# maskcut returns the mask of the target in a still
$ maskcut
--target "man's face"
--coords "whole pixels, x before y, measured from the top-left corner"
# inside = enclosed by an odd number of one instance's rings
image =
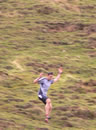
[[[48,80],[51,80],[53,77],[53,75],[51,74],[47,76]]]

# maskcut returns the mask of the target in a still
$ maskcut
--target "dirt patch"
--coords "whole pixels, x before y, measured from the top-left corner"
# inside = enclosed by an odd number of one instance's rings
[[[85,32],[89,33],[87,34],[95,33],[96,31],[96,24],[92,24],[88,25],[85,29]]]
[[[64,92],[63,92],[59,94],[58,93],[58,97],[61,99],[64,99],[65,95],[64,97]]]
[[[72,95],[71,98],[71,99],[75,100],[73,99],[79,99],[81,98],[77,95]]]
[[[11,66],[6,66],[5,68],[8,70],[12,70],[14,68]]]
[[[59,41],[58,43],[58,41],[54,41],[53,44],[58,45],[70,45],[72,43],[67,42],[63,42]]]
[[[88,54],[89,56],[94,58],[95,56],[96,58],[96,51],[89,51]],[[92,47],[91,45],[90,47]],[[94,47],[94,46],[93,45],[93,47]]]
[[[89,42],[88,43],[87,48],[91,49],[95,49],[96,47],[96,38],[89,38]],[[89,56],[93,57],[96,56],[96,53],[95,53]]]
[[[0,0],[0,4],[1,3],[7,2],[7,0]]]
[[[16,125],[13,123],[7,122],[9,121],[4,121],[0,120],[0,130],[3,130],[9,128],[11,127],[9,126],[13,127]]]
[[[95,104],[96,104],[96,99],[87,99],[88,103]]]
[[[96,7],[96,6],[92,5],[83,5],[78,7],[81,9],[95,9]]]
[[[55,97],[58,95],[54,93],[51,93],[50,96]]]
[[[66,31],[71,32],[79,30],[83,30],[84,29],[84,25],[82,24],[74,24],[66,22],[64,23],[49,23],[46,25],[48,28],[48,32],[59,32]]]
[[[9,75],[7,75],[9,74],[2,71],[0,71],[0,81],[7,79]]]
[[[74,127],[74,125],[68,121],[64,121],[64,127]]]
[[[96,32],[96,24],[88,24],[76,23],[76,24],[68,22],[64,22],[66,23],[44,23],[47,28],[48,32],[60,32],[65,31],[69,32],[82,31],[87,34],[89,35],[90,34]]]
[[[36,130],[50,130],[47,128],[36,128]]]
[[[84,81],[84,85],[89,86],[96,86],[96,80],[90,79],[89,81],[85,82]]]
[[[50,7],[44,7],[42,8],[37,10],[38,13],[45,14],[47,15],[53,13],[54,12],[58,12],[58,11]]]
[[[42,102],[38,100],[39,101],[35,100],[29,100],[29,102],[36,104],[38,104]]]

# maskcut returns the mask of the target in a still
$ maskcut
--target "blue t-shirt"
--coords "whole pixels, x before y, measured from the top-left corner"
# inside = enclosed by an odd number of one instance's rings
[[[42,95],[47,96],[47,92],[51,84],[53,84],[54,80],[53,79],[51,80],[46,79],[48,78],[42,77],[44,78],[40,78],[38,82],[40,84],[40,88],[38,92],[38,95]]]

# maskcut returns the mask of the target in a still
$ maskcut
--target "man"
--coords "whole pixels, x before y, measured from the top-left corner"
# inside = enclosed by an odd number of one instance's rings
[[[40,73],[40,76],[34,80],[34,83],[39,83],[40,84],[40,88],[38,92],[38,97],[45,105],[45,110],[46,116],[45,121],[48,122],[49,117],[50,119],[50,115],[52,108],[52,106],[51,99],[47,97],[47,92],[51,84],[52,84],[57,81],[58,81],[58,80],[60,77],[62,72],[63,72],[62,68],[59,68],[58,70],[58,74],[54,80],[53,77],[53,72],[49,72],[47,75],[47,77],[43,77],[43,73]]]

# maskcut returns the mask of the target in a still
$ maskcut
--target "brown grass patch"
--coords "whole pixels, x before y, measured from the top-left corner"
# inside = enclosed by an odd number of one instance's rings
[[[0,71],[0,81],[7,79],[9,75],[7,75],[9,74],[2,71]]]

